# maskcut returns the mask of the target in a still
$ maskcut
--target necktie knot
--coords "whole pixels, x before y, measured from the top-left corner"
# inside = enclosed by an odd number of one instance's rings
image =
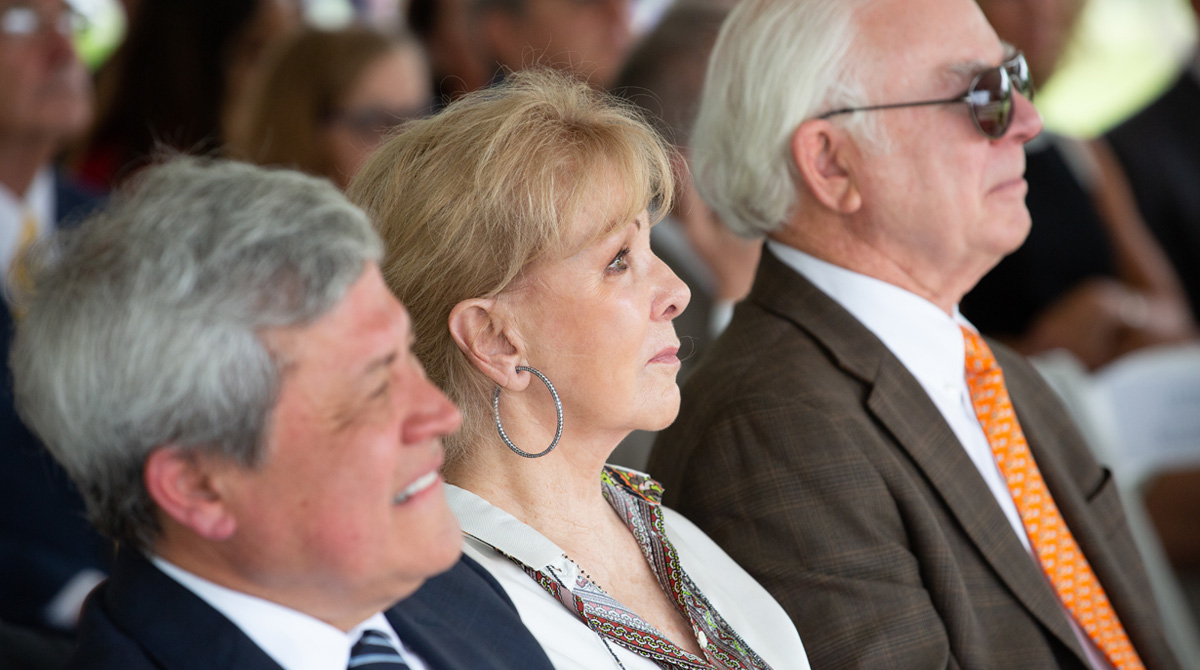
[[[962,325],[961,329],[964,337],[964,348],[966,368],[968,379],[991,372],[998,367],[995,357],[986,343],[979,334]]]
[[[348,670],[409,670],[409,666],[404,661],[402,657],[387,635],[377,630],[366,630],[352,648],[348,665]]]

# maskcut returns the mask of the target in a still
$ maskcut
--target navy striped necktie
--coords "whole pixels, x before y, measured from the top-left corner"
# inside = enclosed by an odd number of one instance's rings
[[[348,670],[410,670],[408,666],[390,640],[385,634],[377,630],[366,630],[351,650],[348,666]]]

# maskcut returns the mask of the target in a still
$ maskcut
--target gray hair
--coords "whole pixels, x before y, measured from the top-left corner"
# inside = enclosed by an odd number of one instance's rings
[[[328,182],[290,171],[266,169],[232,162],[179,157],[145,170],[104,209],[73,230],[60,232],[32,260],[35,289],[17,332],[11,357],[18,410],[81,489],[92,522],[105,534],[149,550],[160,530],[154,505],[143,483],[144,460],[158,447],[171,447],[219,456],[249,468],[263,462],[266,430],[280,384],[282,366],[260,339],[264,329],[308,324],[333,309],[369,263],[379,259],[383,249],[366,216]]]
[[[790,152],[790,138],[799,124],[835,107],[864,105],[860,76],[863,52],[860,44],[852,59],[858,28],[855,13],[871,0],[742,0],[726,19],[713,51],[693,133],[692,157],[695,181],[702,196],[732,230],[746,236],[761,236],[779,229],[800,205],[796,185],[798,177]],[[845,121],[870,146],[884,142],[869,115],[850,115]]]

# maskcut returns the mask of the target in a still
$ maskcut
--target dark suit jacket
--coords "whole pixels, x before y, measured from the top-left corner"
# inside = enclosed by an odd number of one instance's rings
[[[732,322],[685,386],[680,417],[657,441],[648,469],[666,488],[665,502],[698,524],[781,602],[796,624],[814,668],[1085,668],[1082,652],[1050,586],[1027,553],[969,457],[920,385],[888,349],[845,309],[766,251],[750,296],[736,308]],[[1029,444],[1053,495],[1149,669],[1178,667],[1159,632],[1158,616],[1111,476],[1098,466],[1050,390],[1027,364],[1006,348],[993,344]]]
[[[94,591],[86,604],[71,668],[105,670],[280,670],[280,666],[229,620],[136,552],[122,551],[110,579]],[[401,639],[433,670],[551,670],[550,662],[520,620],[514,605],[491,576],[473,560],[463,557],[451,570],[428,581],[417,592],[384,613]]]
[[[1164,95],[1109,133],[1107,137],[1127,175],[1144,218],[1170,259],[1188,294],[1194,314],[1200,315],[1200,82],[1186,70]]]
[[[85,520],[83,501],[65,473],[18,417],[13,404],[11,374],[7,359],[14,325],[7,303],[0,299],[0,414],[0,618],[29,626],[46,626],[42,610],[70,578],[87,568],[106,571],[111,562],[111,544],[104,541]],[[56,208],[59,228],[71,226],[100,203],[99,199],[59,176],[55,181]]]

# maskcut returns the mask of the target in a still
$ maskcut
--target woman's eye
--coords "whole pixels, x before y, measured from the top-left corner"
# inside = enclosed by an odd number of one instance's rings
[[[628,269],[627,257],[630,251],[631,250],[627,247],[620,250],[614,258],[606,268],[606,272],[618,273],[623,272]]]

